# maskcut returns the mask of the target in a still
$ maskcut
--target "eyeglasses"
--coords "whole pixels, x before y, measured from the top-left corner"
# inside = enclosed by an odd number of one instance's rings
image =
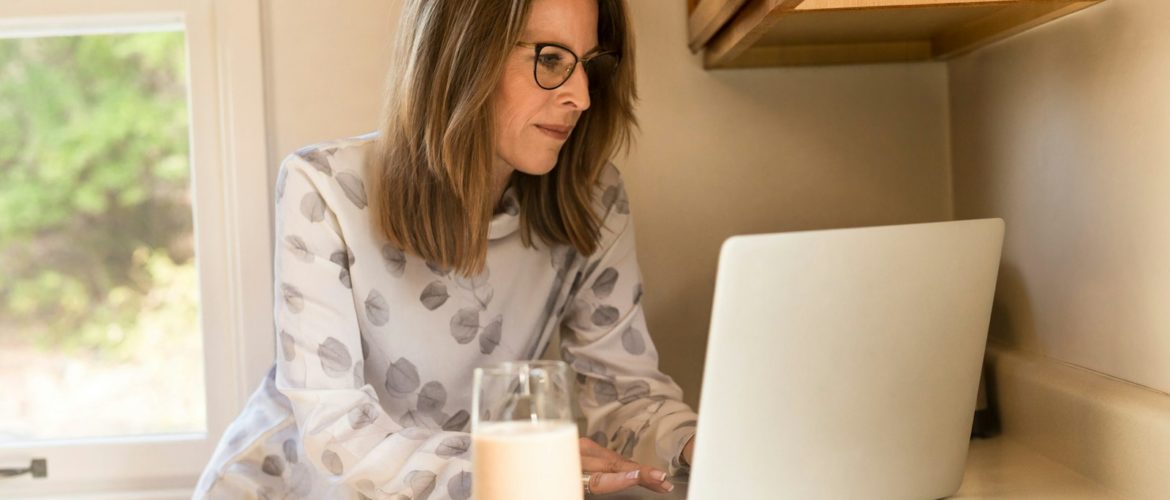
[[[552,90],[561,86],[571,77],[579,61],[585,69],[590,93],[596,93],[613,79],[619,62],[618,56],[611,52],[600,52],[580,58],[571,50],[561,45],[550,43],[539,43],[517,42],[519,46],[535,48],[534,69],[534,77],[538,86],[546,90]]]

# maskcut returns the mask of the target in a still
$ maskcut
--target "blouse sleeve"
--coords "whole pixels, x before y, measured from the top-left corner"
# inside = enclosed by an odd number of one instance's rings
[[[327,478],[346,484],[369,498],[398,498],[399,494],[413,498],[464,499],[470,497],[470,437],[468,433],[437,430],[396,421],[384,411],[373,388],[365,382],[363,371],[364,347],[359,328],[357,303],[347,285],[350,256],[337,220],[322,193],[336,180],[297,155],[290,155],[283,163],[277,184],[275,274],[275,317],[278,340],[276,386],[290,401],[306,457]]]
[[[684,469],[678,458],[687,441],[695,434],[697,415],[682,400],[682,390],[671,378],[659,370],[657,352],[649,336],[641,303],[643,286],[635,251],[634,227],[624,186],[615,167],[608,166],[601,183],[604,223],[600,248],[585,260],[570,289],[569,305],[563,319],[562,356],[577,372],[578,401],[587,422],[587,435],[596,442],[638,462],[662,468],[672,475]]]

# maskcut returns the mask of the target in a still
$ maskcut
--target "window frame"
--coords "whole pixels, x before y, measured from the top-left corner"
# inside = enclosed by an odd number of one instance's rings
[[[219,439],[273,360],[271,210],[266,125],[261,0],[5,0],[4,12],[0,13],[1,36],[33,36],[47,33],[86,34],[133,32],[135,28],[169,22],[180,22],[185,30],[188,67],[188,106],[193,211],[200,304],[200,327],[203,337],[207,427],[206,433],[144,437],[99,438],[0,446],[0,467],[25,466],[32,457],[48,459],[49,478],[35,480],[25,476],[0,480],[0,497],[72,494],[100,494],[100,498],[187,498]]]

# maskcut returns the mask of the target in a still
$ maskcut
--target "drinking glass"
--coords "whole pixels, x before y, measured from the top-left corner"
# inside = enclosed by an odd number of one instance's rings
[[[476,369],[474,373],[472,424],[473,500],[583,500],[580,454],[576,425],[571,414],[568,365],[560,361],[524,361],[504,363]]]

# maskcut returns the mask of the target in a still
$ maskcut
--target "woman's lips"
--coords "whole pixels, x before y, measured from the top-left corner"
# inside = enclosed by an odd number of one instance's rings
[[[536,125],[537,128],[547,135],[555,139],[562,141],[567,139],[572,129],[571,127],[562,127],[547,125]]]

